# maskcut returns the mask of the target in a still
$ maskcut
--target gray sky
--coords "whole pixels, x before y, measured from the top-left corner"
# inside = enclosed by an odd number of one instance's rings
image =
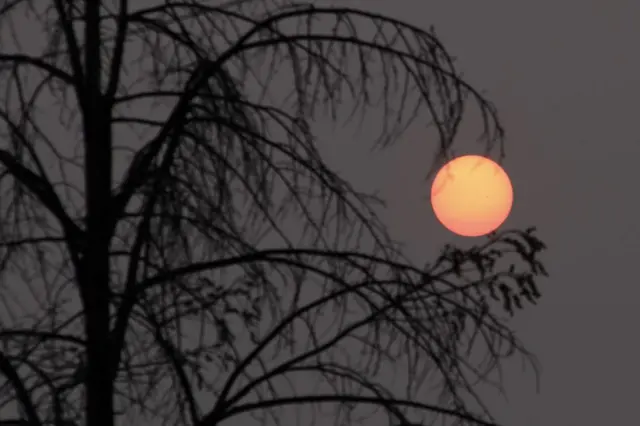
[[[515,205],[506,227],[537,225],[541,235],[550,248],[547,259],[552,278],[543,285],[543,303],[518,315],[514,323],[520,337],[539,357],[543,368],[541,393],[537,395],[532,377],[521,375],[519,365],[512,365],[507,374],[508,403],[496,398],[492,400],[499,418],[505,425],[528,426],[626,424],[635,417],[636,391],[631,384],[640,378],[640,370],[632,360],[640,359],[640,349],[627,337],[635,335],[634,319],[639,320],[634,265],[640,203],[635,202],[634,173],[640,146],[636,134],[635,101],[640,90],[636,40],[640,39],[640,3],[631,0],[611,2],[578,0],[439,2],[420,0],[343,1],[347,4],[387,14],[426,28],[433,24],[469,81],[482,90],[496,103],[509,138],[505,166],[514,183]],[[423,179],[432,158],[433,143],[417,122],[394,150],[370,156],[365,131],[358,140],[332,139],[325,146],[331,162],[361,188],[379,188],[390,205],[385,217],[395,238],[407,241],[412,258],[427,259],[446,242],[462,242],[442,228],[433,215],[428,201],[429,183]]]
[[[434,25],[468,79],[496,103],[508,136],[506,167],[514,183],[515,205],[507,226],[537,225],[541,236],[550,248],[546,258],[552,278],[544,283],[542,304],[521,314],[514,322],[520,336],[539,357],[543,368],[540,395],[536,395],[533,382],[514,365],[507,378],[510,403],[495,401],[501,421],[515,426],[627,424],[636,418],[640,347],[634,340],[640,320],[636,264],[638,255],[640,203],[635,199],[637,191],[637,162],[640,147],[637,123],[640,65],[636,52],[639,33],[640,2],[628,0],[611,2],[574,0],[444,2],[409,0],[344,2],[388,14],[420,26]],[[430,186],[421,179],[430,160],[430,146],[418,125],[408,131],[402,144],[390,154],[378,155],[353,173],[357,181],[379,187],[391,205],[387,218],[394,235],[409,242],[413,255],[429,252],[446,241],[458,241],[442,229],[433,215],[426,197]],[[365,151],[351,143],[349,152],[334,150],[336,163],[346,166]]]

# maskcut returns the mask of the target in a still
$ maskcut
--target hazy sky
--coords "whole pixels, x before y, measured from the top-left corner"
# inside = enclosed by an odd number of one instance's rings
[[[541,394],[535,395],[533,382],[518,374],[518,365],[508,372],[509,403],[497,401],[495,407],[504,423],[519,426],[631,424],[637,417],[640,345],[636,342],[640,311],[637,265],[640,242],[640,203],[637,199],[639,136],[637,126],[640,65],[636,46],[640,36],[640,2],[628,0],[611,2],[577,0],[551,1],[472,1],[373,0],[343,2],[390,15],[420,26],[434,25],[467,77],[496,103],[507,131],[508,147],[505,165],[514,182],[516,201],[508,226],[538,225],[540,234],[550,247],[547,258],[552,278],[545,284],[542,304],[521,314],[514,323],[520,336],[539,357],[543,367]],[[378,155],[355,171],[349,171],[358,182],[378,187],[391,203],[387,220],[395,235],[410,242],[413,255],[429,252],[451,238],[437,223],[425,196],[430,188],[421,178],[430,160],[429,144],[418,125],[407,133],[402,145],[390,154]],[[365,151],[353,143],[334,151],[336,163],[346,166]]]
[[[493,405],[502,423],[517,426],[633,424],[639,392],[633,386],[640,377],[640,370],[634,360],[640,359],[640,347],[633,341],[638,332],[634,322],[640,319],[635,269],[638,250],[640,203],[634,199],[640,142],[636,103],[640,90],[637,42],[640,38],[640,2],[628,0],[610,2],[590,0],[477,1],[373,0],[335,2],[382,12],[425,28],[433,24],[470,82],[486,92],[499,109],[508,137],[507,157],[504,166],[513,179],[516,201],[507,227],[536,225],[549,248],[547,259],[552,278],[543,284],[543,303],[518,315],[514,323],[520,337],[539,357],[543,367],[541,393],[536,395],[533,377],[520,375],[518,364],[506,372],[510,403],[496,399]],[[391,205],[385,217],[395,237],[408,242],[412,257],[426,259],[448,241],[460,242],[439,225],[428,204],[429,183],[424,181],[435,141],[426,136],[418,123],[408,131],[395,150],[370,156],[365,133],[361,140],[333,139],[324,144],[331,162],[362,188],[378,188]]]

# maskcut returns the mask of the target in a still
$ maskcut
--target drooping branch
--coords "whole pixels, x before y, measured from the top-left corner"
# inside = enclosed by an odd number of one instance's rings
[[[349,8],[325,8],[309,7],[280,12],[259,21],[252,20],[254,26],[243,34],[233,45],[213,59],[203,57],[200,51],[192,51],[198,56],[197,63],[190,75],[182,94],[165,123],[154,138],[136,155],[114,204],[117,212],[122,212],[133,194],[142,182],[152,162],[177,126],[183,125],[192,102],[209,78],[223,70],[223,65],[230,59],[254,50],[276,49],[280,46],[288,46],[302,51],[318,60],[313,53],[306,48],[303,42],[335,43],[371,49],[400,60],[407,69],[407,73],[419,83],[421,79],[408,65],[412,63],[426,67],[438,77],[440,83],[444,84],[448,81],[454,84],[456,88],[455,92],[450,93],[451,99],[450,113],[461,107],[462,91],[471,94],[478,103],[485,125],[484,133],[490,134],[489,124],[494,125],[496,134],[491,137],[501,139],[502,132],[495,109],[483,96],[456,74],[453,65],[444,48],[434,36],[418,28],[380,15]],[[351,15],[375,20],[405,29],[427,39],[432,45],[433,55],[440,55],[445,60],[442,64],[416,53],[401,50],[380,40],[368,41],[355,34],[347,36],[317,33],[289,35],[278,31],[275,27],[278,22],[294,18],[314,18],[321,15],[336,16],[345,20]],[[451,127],[447,129],[443,128],[443,123],[437,123],[441,134],[441,152],[446,153],[460,116],[460,111],[457,117],[451,116],[447,118]],[[140,21],[148,25],[149,19],[139,12],[130,18],[131,22]],[[253,36],[266,30],[273,36],[251,42]],[[426,87],[422,87],[427,104],[432,105]],[[229,11],[221,11],[220,13],[234,15]],[[331,69],[331,65],[327,60],[325,65]],[[174,144],[179,141],[175,138],[171,138]],[[219,12],[214,7],[209,12]],[[159,13],[160,8],[152,10]],[[171,6],[178,7],[179,3]]]

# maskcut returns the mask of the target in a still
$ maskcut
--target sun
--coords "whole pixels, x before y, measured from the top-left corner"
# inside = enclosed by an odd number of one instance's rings
[[[434,179],[431,190],[431,201],[434,212],[439,221],[449,230],[461,236],[474,237],[485,235],[497,229],[507,218],[511,210],[513,202],[513,188],[507,173],[495,162],[485,157],[476,155],[468,155],[455,158],[441,168]]]

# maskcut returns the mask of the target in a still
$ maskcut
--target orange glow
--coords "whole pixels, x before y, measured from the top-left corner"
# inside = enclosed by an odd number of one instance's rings
[[[461,236],[474,237],[485,235],[497,229],[506,219],[510,213],[513,201],[513,189],[509,178],[505,171],[495,162],[485,157],[474,155],[468,155],[455,158],[440,169],[435,178],[431,190],[431,201],[434,212],[439,221],[449,230]]]

